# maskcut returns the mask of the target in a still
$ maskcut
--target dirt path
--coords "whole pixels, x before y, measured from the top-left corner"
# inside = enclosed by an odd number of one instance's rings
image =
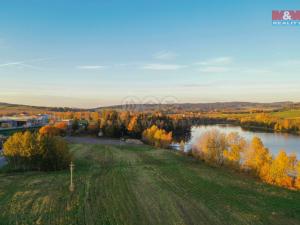
[[[128,146],[132,146],[143,145],[141,144],[128,143],[119,139],[110,138],[86,137],[66,137],[65,139],[69,142],[73,143],[86,144],[98,144],[109,145]]]

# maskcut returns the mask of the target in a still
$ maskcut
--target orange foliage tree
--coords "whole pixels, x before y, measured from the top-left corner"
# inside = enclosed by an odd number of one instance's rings
[[[172,132],[167,132],[163,129],[159,129],[156,125],[152,125],[152,126],[144,131],[142,135],[142,138],[144,142],[148,143],[157,147],[162,147],[166,148],[167,147],[171,144],[172,140]]]
[[[42,126],[44,127],[40,128],[39,133],[43,135],[57,136],[60,135],[60,131],[61,132],[59,128],[49,125],[45,125],[47,126]]]
[[[297,176],[296,180],[295,185],[296,188],[300,189],[300,161],[299,161],[296,168],[296,172]]]

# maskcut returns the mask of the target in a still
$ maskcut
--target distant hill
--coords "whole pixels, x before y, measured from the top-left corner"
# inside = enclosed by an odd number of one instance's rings
[[[0,115],[18,114],[21,113],[25,112],[28,113],[41,113],[46,110],[47,111],[44,107],[38,107],[23,105],[14,104],[4,103],[0,103]]]
[[[120,110],[129,109],[137,111],[154,111],[158,110],[167,111],[191,111],[189,112],[201,111],[205,112],[210,111],[238,111],[261,110],[265,110],[267,111],[285,109],[300,108],[300,103],[286,102],[263,103],[243,102],[216,102],[214,103],[192,103],[170,104],[166,104],[162,105],[156,104],[140,104],[122,105],[118,105],[106,107],[102,107],[94,109],[95,110],[111,109]]]
[[[141,104],[121,105],[117,105],[87,109],[64,107],[53,107],[35,106],[15,104],[5,103],[0,102],[0,115],[4,115],[24,113],[45,113],[50,112],[85,111],[100,111],[109,109],[118,110],[127,110],[141,112],[151,112],[155,111],[174,112],[181,112],[185,111],[192,112],[207,112],[211,111],[234,112],[240,112],[252,110],[265,111],[273,111],[285,109],[291,109],[296,108],[300,109],[300,103],[296,103],[287,101],[287,102],[262,103],[244,102],[226,102],[204,103],[189,103],[167,104]]]
[[[56,111],[57,112],[76,111],[86,111],[86,109],[81,109],[65,107],[54,107],[34,106],[27,105],[13,104],[0,102],[0,116],[3,115],[10,115],[24,113],[33,113],[31,114],[46,113],[52,111],[52,112]]]

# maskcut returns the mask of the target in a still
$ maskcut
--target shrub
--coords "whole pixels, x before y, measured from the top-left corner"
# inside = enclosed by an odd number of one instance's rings
[[[16,170],[45,170],[43,171],[52,170],[58,170],[62,169],[67,168],[71,160],[71,156],[69,152],[68,145],[66,141],[60,137],[49,135],[32,133],[28,131],[24,133],[16,133],[9,138],[4,144],[3,156],[7,159],[9,166]]]

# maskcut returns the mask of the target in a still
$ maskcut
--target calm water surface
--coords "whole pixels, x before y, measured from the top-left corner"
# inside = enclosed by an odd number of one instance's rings
[[[270,151],[274,156],[278,153],[280,149],[284,149],[288,154],[293,152],[297,154],[298,159],[300,159],[300,136],[290,134],[282,133],[270,133],[258,131],[250,131],[242,129],[241,127],[228,125],[209,125],[207,126],[196,126],[192,127],[191,132],[191,136],[190,140],[186,143],[185,149],[188,150],[204,132],[214,129],[218,130],[224,133],[237,132],[249,142],[255,136],[260,137],[264,144]],[[179,149],[179,146],[175,144],[173,147],[176,149]]]

